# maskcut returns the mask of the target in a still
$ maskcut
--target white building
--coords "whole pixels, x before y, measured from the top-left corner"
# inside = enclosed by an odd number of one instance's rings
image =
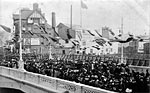
[[[98,37],[97,36],[93,36],[89,34],[90,33],[85,30],[82,30],[82,34],[81,32],[82,36],[81,45],[80,43],[81,47],[80,53],[83,53],[84,50],[82,50],[86,47],[85,53],[87,54],[91,53],[89,54],[94,54],[98,55],[103,54],[114,54],[118,53],[118,43],[117,42],[113,42],[111,47],[109,44],[104,44],[106,45],[102,46],[99,45],[95,42],[92,41],[96,38],[94,37]],[[99,47],[100,49],[99,50],[91,46],[96,46],[97,44]],[[91,31],[93,33],[96,35],[94,32],[94,30],[93,32]]]

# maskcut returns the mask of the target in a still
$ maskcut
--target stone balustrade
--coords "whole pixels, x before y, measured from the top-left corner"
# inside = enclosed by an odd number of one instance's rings
[[[27,81],[32,83],[37,84],[41,86],[45,86],[44,87],[60,91],[69,91],[69,93],[116,93],[111,91],[110,91],[98,88],[97,88],[90,86],[82,84],[69,81],[60,79],[53,77],[51,77],[43,75],[38,74],[24,71],[20,71],[17,69],[9,68],[0,66],[0,74],[2,75],[6,75],[11,77],[18,78],[18,79]]]

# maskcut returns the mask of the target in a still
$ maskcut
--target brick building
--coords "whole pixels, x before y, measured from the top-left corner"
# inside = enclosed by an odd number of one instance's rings
[[[32,52],[39,54],[39,53],[42,54],[48,53],[49,48],[49,40],[43,39],[45,38],[40,37],[40,35],[42,35],[46,37],[49,36],[54,37],[54,32],[52,28],[53,27],[48,24],[46,19],[40,8],[39,8],[37,3],[35,3],[33,4],[33,8],[32,10],[27,8],[22,9],[21,12],[21,24],[22,24],[21,26],[22,30],[23,46],[23,52],[28,53],[34,53]],[[14,29],[14,33],[17,40],[19,37],[19,14],[13,14]],[[18,52],[19,47],[19,43],[16,43],[16,49]],[[53,42],[51,42],[50,41],[51,45],[53,45]]]

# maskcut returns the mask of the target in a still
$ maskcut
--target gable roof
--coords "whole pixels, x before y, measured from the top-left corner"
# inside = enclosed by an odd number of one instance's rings
[[[60,26],[64,26],[68,28],[70,28],[70,24],[60,23],[56,26],[59,28]],[[72,29],[75,30],[77,29],[81,29],[81,26],[79,25],[72,25]]]
[[[21,18],[23,19],[27,19],[27,17],[34,11],[30,10],[22,10],[21,13]],[[19,14],[13,14],[13,19],[19,19]]]
[[[40,11],[36,9],[37,10],[32,10],[32,12],[26,17],[28,18],[35,12],[39,13],[43,18],[46,22],[46,20],[45,17],[42,15]]]
[[[22,19],[26,19],[30,16],[36,11],[46,20],[45,17],[41,14],[42,13],[37,10],[28,10],[30,9],[26,10],[28,9],[23,9],[21,12],[21,17]],[[14,20],[19,19],[19,14],[13,14],[13,19],[16,19]]]

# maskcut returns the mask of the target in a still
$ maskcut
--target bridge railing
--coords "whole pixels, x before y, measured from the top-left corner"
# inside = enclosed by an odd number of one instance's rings
[[[66,90],[70,92],[68,93],[116,93],[111,91],[110,91],[98,88],[97,88],[90,86],[78,83],[72,82],[65,80],[60,79],[53,77],[51,77],[47,76],[34,73],[28,72],[20,71],[17,69],[9,68],[0,66],[0,74],[2,75],[6,75],[12,77],[17,78],[21,80],[25,80],[38,85],[46,87],[52,89],[62,91],[66,91]]]

